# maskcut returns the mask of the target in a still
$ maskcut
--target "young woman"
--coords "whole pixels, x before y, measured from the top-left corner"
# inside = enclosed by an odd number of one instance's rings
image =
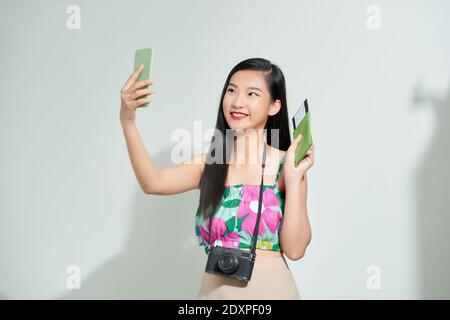
[[[295,149],[301,137],[290,143],[289,120],[286,98],[285,79],[279,67],[264,59],[252,58],[240,62],[230,71],[222,91],[216,125],[216,133],[212,139],[208,153],[195,155],[180,165],[158,169],[148,154],[135,125],[135,109],[153,100],[141,96],[153,94],[157,91],[143,88],[153,84],[152,79],[134,83],[141,71],[142,66],[127,80],[121,91],[121,104],[120,117],[133,169],[143,191],[148,194],[163,195],[174,194],[200,188],[199,204],[195,218],[195,231],[199,244],[205,246],[205,252],[209,254],[211,247],[219,246],[250,251],[252,238],[256,225],[261,178],[263,178],[263,190],[261,211],[256,250],[256,259],[251,278],[247,283],[232,278],[204,272],[197,299],[301,299],[293,277],[285,259],[296,260],[302,258],[311,240],[311,231],[307,210],[307,179],[306,172],[314,163],[313,145],[308,151],[304,159],[295,167]]]

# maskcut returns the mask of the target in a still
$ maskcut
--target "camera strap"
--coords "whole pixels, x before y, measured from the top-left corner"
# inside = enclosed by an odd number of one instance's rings
[[[252,240],[251,253],[255,255],[259,228],[262,202],[263,194],[263,179],[265,166],[266,158],[266,153],[267,145],[268,144],[264,143],[263,155],[262,160],[262,167],[261,180],[259,196],[258,210],[257,219],[255,226],[255,227]],[[212,223],[213,217],[214,216],[210,217],[209,226],[209,243],[211,249],[211,242],[210,238]]]
[[[265,165],[266,155],[266,149],[267,145],[265,142],[264,147],[262,165],[262,169],[261,180],[259,196],[258,211],[257,219],[253,236],[252,243],[252,251],[251,249],[252,254],[255,254],[256,248],[259,229],[262,202],[263,192],[263,178]]]

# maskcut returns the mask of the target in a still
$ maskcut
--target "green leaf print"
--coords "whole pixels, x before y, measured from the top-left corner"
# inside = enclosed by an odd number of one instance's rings
[[[226,221],[227,234],[228,233],[230,233],[234,231],[236,224],[236,218],[234,217],[231,218]]]
[[[241,242],[241,243],[240,247],[245,249],[246,248],[251,248],[251,245],[244,242]]]
[[[224,191],[223,195],[224,199],[228,198],[228,197],[230,193],[230,189],[229,188],[225,188]]]
[[[272,250],[276,251],[280,251],[280,247],[278,243],[277,243],[273,245]]]
[[[237,219],[238,220],[237,227],[238,231],[241,232],[242,230],[242,225],[241,227],[243,220],[250,214],[246,214],[246,215],[242,217]]]
[[[222,205],[222,206],[228,208],[233,208],[238,207],[241,200],[239,199],[232,199],[234,200],[224,201]]]
[[[242,247],[249,248],[251,247],[252,237],[252,235],[251,235],[246,232],[242,231],[239,232],[240,238],[240,242]]]

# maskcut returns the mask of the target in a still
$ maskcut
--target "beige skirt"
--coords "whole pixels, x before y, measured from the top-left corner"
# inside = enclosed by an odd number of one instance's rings
[[[246,283],[236,279],[208,273],[204,272],[197,298],[201,300],[210,299],[220,300],[222,299],[251,300],[256,299],[299,300],[300,296],[292,274],[283,255],[277,256],[264,256],[260,255],[256,257],[251,278],[246,285]]]

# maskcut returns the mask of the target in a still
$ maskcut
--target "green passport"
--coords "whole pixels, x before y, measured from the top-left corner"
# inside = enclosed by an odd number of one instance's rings
[[[153,59],[153,49],[151,48],[143,48],[135,51],[134,66],[133,73],[139,68],[141,64],[144,64],[144,67],[139,76],[136,80],[136,82],[142,81],[143,80],[152,79]],[[144,104],[146,105],[142,105],[142,107],[148,107],[149,104]],[[147,98],[148,96],[147,94],[146,96],[142,96],[141,98]],[[141,89],[145,89],[149,87],[143,87],[145,88],[141,88]]]
[[[292,132],[295,140],[301,133],[302,137],[295,151],[295,166],[297,167],[298,165],[305,156],[308,150],[311,146],[313,142],[312,139],[310,124],[310,115],[308,103],[307,98],[299,108],[292,119],[294,131]]]

